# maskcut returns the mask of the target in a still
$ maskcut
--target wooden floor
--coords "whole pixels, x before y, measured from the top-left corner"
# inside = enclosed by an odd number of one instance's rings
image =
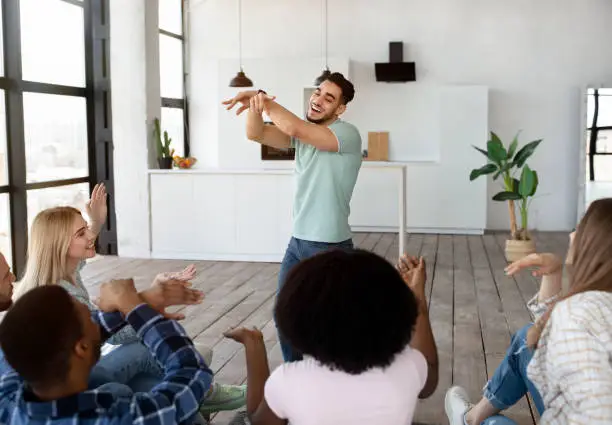
[[[512,279],[504,275],[505,260],[502,252],[506,234],[490,234],[483,236],[444,235],[413,235],[407,236],[406,253],[424,256],[427,262],[427,291],[430,297],[430,316],[440,356],[440,379],[437,392],[427,400],[421,401],[414,421],[425,424],[447,424],[443,403],[445,391],[452,385],[464,385],[474,402],[480,397],[482,388],[505,354],[512,333],[529,322],[530,318],[525,304],[537,291],[539,283],[527,274]],[[215,349],[212,366],[217,382],[238,384],[245,381],[245,357],[238,344],[224,339],[221,333],[232,326],[255,326],[263,330],[272,369],[280,364],[282,359],[272,319],[272,307],[280,264],[197,261],[198,275],[193,284],[207,293],[203,304],[186,308],[184,326],[194,339]],[[98,257],[83,269],[83,278],[93,297],[97,294],[100,282],[117,277],[134,277],[139,288],[147,287],[158,272],[178,270],[194,262],[171,260],[143,260],[113,257]],[[355,236],[355,244],[361,248],[371,250],[395,263],[398,251],[397,234],[361,233]],[[567,234],[541,233],[535,235],[538,250],[563,254],[567,248]],[[520,424],[532,424],[538,418],[528,399],[524,399],[507,413]],[[223,412],[212,419],[214,424],[226,424],[234,412]]]

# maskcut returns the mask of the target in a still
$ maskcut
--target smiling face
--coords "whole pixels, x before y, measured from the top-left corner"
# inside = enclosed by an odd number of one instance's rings
[[[95,236],[89,229],[86,222],[80,214],[75,214],[72,226],[72,234],[68,252],[68,258],[71,260],[83,260],[91,258],[95,256]]]
[[[11,306],[12,302],[13,284],[15,281],[15,276],[11,271],[9,266],[4,256],[0,252],[0,311],[5,311]]]
[[[345,111],[346,106],[342,101],[342,91],[340,87],[334,83],[327,80],[322,83],[315,91],[310,98],[309,108],[307,112],[307,120],[316,124],[327,124],[333,121]]]

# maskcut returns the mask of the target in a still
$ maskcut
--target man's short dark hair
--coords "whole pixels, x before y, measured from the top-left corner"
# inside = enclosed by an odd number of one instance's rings
[[[83,335],[81,319],[72,298],[65,289],[56,285],[35,288],[18,299],[6,314],[0,326],[0,345],[10,366],[30,385],[41,386],[63,381],[69,372],[71,353],[77,342]]]
[[[354,85],[350,81],[345,78],[343,74],[338,72],[333,72],[330,76],[326,78],[326,81],[330,81],[340,87],[342,94],[342,103],[346,105],[354,98],[355,92]]]
[[[352,374],[358,374],[375,367],[386,367],[392,363],[396,355],[405,349],[411,338],[418,314],[418,305],[415,297],[397,271],[389,262],[373,253],[360,250],[332,250],[312,257],[300,263],[292,269],[278,295],[275,310],[275,320],[280,332],[297,351],[313,357],[326,366]]]

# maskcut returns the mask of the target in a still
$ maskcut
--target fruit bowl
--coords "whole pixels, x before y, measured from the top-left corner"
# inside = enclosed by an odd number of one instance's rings
[[[192,167],[197,161],[197,159],[193,157],[186,157],[174,156],[173,159],[174,166],[180,169],[188,169]]]

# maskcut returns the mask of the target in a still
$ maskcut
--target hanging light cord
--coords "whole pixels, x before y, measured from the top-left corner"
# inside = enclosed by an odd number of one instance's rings
[[[240,68],[241,72],[243,70],[242,59],[242,10],[241,3],[242,5],[242,0],[238,0],[238,18],[239,32],[238,30],[239,36],[239,58]]]
[[[329,69],[328,62],[328,0],[325,0],[325,65],[326,69]]]

